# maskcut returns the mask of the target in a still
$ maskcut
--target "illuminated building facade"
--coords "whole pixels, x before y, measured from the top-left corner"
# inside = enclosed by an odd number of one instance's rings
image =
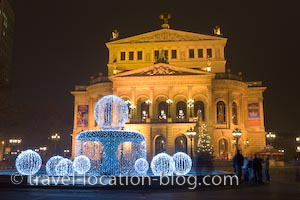
[[[105,44],[109,50],[108,69],[108,77],[101,76],[90,79],[90,85],[76,86],[75,90],[71,92],[74,96],[74,127],[72,135],[73,145],[73,154],[76,135],[83,130],[92,130],[98,128],[95,122],[93,111],[96,103],[101,97],[111,94],[117,95],[127,102],[130,110],[129,118],[124,128],[141,132],[146,137],[147,155],[148,159],[161,152],[165,152],[171,155],[180,151],[189,153],[191,144],[196,155],[198,136],[191,143],[187,135],[187,130],[196,125],[197,117],[207,124],[208,132],[211,136],[214,147],[214,155],[216,159],[231,159],[236,150],[232,132],[237,128],[241,130],[242,134],[239,140],[238,147],[244,155],[251,155],[265,147],[265,135],[263,101],[263,93],[265,89],[260,81],[256,82],[244,82],[241,75],[235,75],[225,68],[226,62],[224,49],[228,40],[221,36],[219,27],[215,29],[214,35],[207,35],[171,29],[165,19],[161,29],[146,33],[122,39],[118,38],[118,32],[114,30],[112,39]]]
[[[0,0],[0,108],[6,107],[8,105],[8,101],[10,80],[10,75],[12,56],[13,41],[14,21],[14,13],[8,1],[6,0]]]

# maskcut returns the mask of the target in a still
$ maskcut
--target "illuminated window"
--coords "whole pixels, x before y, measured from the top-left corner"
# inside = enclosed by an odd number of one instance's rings
[[[217,123],[220,124],[226,123],[226,112],[225,103],[223,101],[219,101],[217,104]]]
[[[198,49],[198,58],[203,58],[203,49]]]
[[[182,135],[180,136],[178,136],[175,140],[175,153],[180,152],[188,153],[187,152],[187,140],[186,136]]]
[[[142,60],[142,54],[143,56],[142,51],[138,51],[137,54],[137,58],[138,60]]]
[[[134,52],[130,51],[129,54],[129,60],[134,60]]]
[[[171,57],[172,59],[176,59],[177,57],[177,50],[171,50]]]
[[[194,49],[189,49],[189,58],[194,58]]]
[[[204,103],[201,101],[196,101],[194,104],[194,117],[198,117],[197,116],[198,111],[201,111],[202,119],[204,122],[205,120],[205,110]]]
[[[220,159],[227,159],[228,149],[228,144],[227,140],[223,139],[222,138],[219,142],[219,155]]]
[[[166,150],[166,141],[164,137],[162,136],[158,136],[155,140],[155,155],[157,155],[159,153],[165,152]]]
[[[186,112],[187,106],[185,102],[183,101],[179,101],[176,106],[176,110],[177,118],[180,119],[185,119],[186,117]]]
[[[207,58],[212,58],[212,49],[207,49]]]
[[[125,54],[126,56],[125,52],[121,52],[121,56],[120,54],[121,59],[119,60],[125,60]]]
[[[234,101],[232,104],[232,122],[235,126],[236,125],[238,124],[237,111],[237,105]]]

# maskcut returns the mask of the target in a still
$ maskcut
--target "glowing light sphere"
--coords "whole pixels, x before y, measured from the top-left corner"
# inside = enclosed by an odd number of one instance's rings
[[[190,156],[185,153],[181,152],[179,152],[173,155],[173,159],[175,167],[174,171],[176,175],[185,175],[191,170],[192,166],[192,161],[190,157]]]
[[[146,175],[149,168],[149,164],[146,159],[142,158],[140,158],[136,160],[134,166],[135,171],[139,174],[142,175]]]
[[[59,176],[71,176],[73,173],[73,162],[71,160],[64,158],[62,159],[58,162],[58,163],[55,168],[56,175]]]
[[[75,171],[79,174],[84,174],[91,168],[91,164],[90,160],[87,156],[81,155],[79,156],[78,156],[74,159],[73,163],[73,167],[74,171]]]
[[[30,150],[25,150],[27,151],[24,151],[17,156],[15,164],[18,172],[23,175],[32,175],[36,173],[40,170],[42,162],[42,160],[39,154],[34,151]]]
[[[118,129],[124,126],[128,118],[128,107],[124,100],[119,97],[112,95],[107,95],[109,96],[105,96],[98,101],[95,107],[94,112],[95,119],[97,123],[101,128],[106,129]]]
[[[158,154],[152,159],[151,164],[151,169],[154,175],[157,176],[163,176],[167,175],[168,176],[172,175],[175,165],[174,167],[174,162],[172,157],[165,153],[162,153]]]
[[[63,157],[59,156],[54,156],[52,157],[47,161],[46,166],[46,171],[48,176],[55,176],[57,175],[55,169],[59,162],[59,161],[63,159]]]

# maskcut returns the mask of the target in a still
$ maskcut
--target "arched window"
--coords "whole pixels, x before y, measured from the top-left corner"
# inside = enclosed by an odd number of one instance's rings
[[[220,124],[226,123],[226,112],[225,103],[223,101],[219,101],[217,104],[217,123]]]
[[[165,152],[166,150],[166,142],[164,137],[162,136],[158,136],[155,140],[155,155],[157,155],[159,153]]]
[[[165,102],[160,102],[158,106],[158,118],[161,120],[166,120],[168,112],[168,104]]]
[[[181,101],[179,101],[176,106],[176,115],[178,119],[185,119],[186,117],[186,109],[187,107],[185,102]]]
[[[228,157],[228,143],[226,139],[223,139],[219,140],[219,155],[220,159],[227,159]]]
[[[238,125],[238,116],[237,109],[237,105],[234,101],[232,104],[232,122],[234,125]]]
[[[196,101],[194,105],[194,117],[197,117],[197,114],[199,110],[201,111],[202,115],[202,120],[205,121],[205,110],[204,103],[201,101]]]
[[[145,121],[146,121],[147,116],[148,118],[149,113],[149,109],[148,105],[144,102],[141,103],[140,111],[140,115],[142,120]]]
[[[182,135],[180,136],[178,136],[175,140],[175,153],[178,152],[183,152],[187,153],[187,140],[186,136]]]

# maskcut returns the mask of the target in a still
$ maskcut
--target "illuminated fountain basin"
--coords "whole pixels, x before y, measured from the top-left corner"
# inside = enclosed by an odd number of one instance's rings
[[[98,130],[93,131],[84,131],[77,135],[76,140],[75,152],[75,156],[84,155],[90,159],[91,163],[91,169],[86,173],[89,175],[136,175],[136,172],[134,168],[134,164],[137,159],[142,158],[146,158],[146,150],[145,137],[141,134],[137,132],[122,130]]]

